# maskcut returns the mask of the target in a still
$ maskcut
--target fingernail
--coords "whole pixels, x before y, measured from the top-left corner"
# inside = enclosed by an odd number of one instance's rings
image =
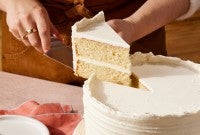
[[[58,40],[63,40],[63,39],[61,34],[53,34],[54,37],[60,39]]]
[[[45,49],[43,50],[45,54],[46,53],[50,50],[48,49]]]

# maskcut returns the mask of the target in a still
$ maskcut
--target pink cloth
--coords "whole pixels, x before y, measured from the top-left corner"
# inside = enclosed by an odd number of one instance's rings
[[[51,135],[72,135],[75,128],[80,121],[81,119],[81,115],[73,111],[72,107],[70,105],[66,105],[62,107],[59,103],[54,103],[40,104],[34,101],[27,101],[18,107],[12,110],[0,110],[0,115],[20,115],[32,117],[40,121],[45,124],[48,128],[50,132]]]

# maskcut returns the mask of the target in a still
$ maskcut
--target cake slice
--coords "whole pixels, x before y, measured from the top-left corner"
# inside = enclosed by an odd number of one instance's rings
[[[72,26],[72,37],[73,59],[73,67],[76,75],[84,78],[88,78],[92,73],[95,73],[97,77],[101,80],[107,81],[128,86],[137,86],[137,81],[133,81],[133,76],[131,72],[131,66],[129,50],[130,52],[130,45],[125,42],[105,21],[104,14],[103,12],[99,12],[97,15],[90,19],[85,18],[80,21],[76,23]]]

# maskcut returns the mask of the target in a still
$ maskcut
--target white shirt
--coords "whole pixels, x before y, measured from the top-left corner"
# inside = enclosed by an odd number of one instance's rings
[[[187,18],[193,15],[200,7],[200,0],[190,0],[190,6],[188,11],[177,19],[178,20],[182,20]]]

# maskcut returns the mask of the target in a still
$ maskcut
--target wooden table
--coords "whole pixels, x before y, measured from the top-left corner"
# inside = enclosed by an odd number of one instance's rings
[[[82,94],[82,89],[83,88],[70,85],[58,83],[53,82],[34,78],[23,76],[12,74],[10,73],[0,72],[0,109],[10,109],[14,108],[18,106],[26,101],[31,100],[37,101],[39,103],[62,103],[60,104],[65,105],[67,104],[72,105],[75,110],[78,110],[79,113],[83,113]]]

